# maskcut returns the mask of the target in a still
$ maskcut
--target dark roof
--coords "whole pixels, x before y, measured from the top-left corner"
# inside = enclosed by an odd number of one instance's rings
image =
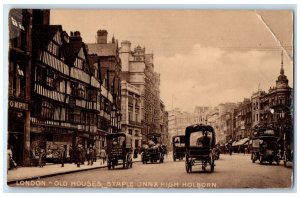
[[[186,136],[191,134],[192,132],[201,131],[208,131],[213,133],[214,135],[215,133],[213,127],[209,125],[199,124],[195,124],[187,127],[186,128],[185,134]]]
[[[69,65],[73,65],[73,64],[76,59],[76,57],[77,57],[80,50],[83,45],[82,46],[82,42],[78,43],[66,43],[65,47],[66,55],[66,60]]]
[[[55,35],[58,31],[62,31],[62,26],[60,25],[35,25],[34,27],[33,25],[32,39],[33,45],[33,49],[42,48],[46,48]]]
[[[114,138],[119,136],[123,136],[128,137],[131,139],[132,137],[133,136],[124,132],[120,132],[118,133],[110,133],[105,136],[110,139],[110,138]]]
[[[98,71],[98,67],[94,65],[94,64],[98,62],[98,56],[95,54],[90,54],[89,53],[88,58],[90,64],[90,68],[93,69],[97,69]]]
[[[94,53],[98,55],[99,56],[117,56],[117,49],[118,51],[117,44],[115,43],[109,43],[105,44],[87,44],[88,46],[88,50],[89,54],[94,54]]]
[[[185,135],[176,135],[171,138],[181,137],[185,137]]]

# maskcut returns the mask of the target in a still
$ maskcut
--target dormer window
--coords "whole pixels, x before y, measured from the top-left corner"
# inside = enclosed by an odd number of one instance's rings
[[[75,66],[75,67],[81,69],[82,71],[83,67],[83,61],[81,59],[77,58],[76,57]]]
[[[55,43],[52,41],[51,41],[48,46],[48,51],[54,55],[58,57],[60,56],[60,49],[59,45]]]

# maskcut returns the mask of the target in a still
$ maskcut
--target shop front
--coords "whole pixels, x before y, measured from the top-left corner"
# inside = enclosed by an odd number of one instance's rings
[[[8,146],[12,151],[12,156],[17,165],[22,166],[24,165],[24,160],[26,155],[24,155],[24,148],[25,150],[24,144],[26,144],[26,129],[28,124],[29,124],[27,120],[29,115],[28,108],[28,104],[22,102],[10,100],[9,102],[8,123]]]
[[[42,149],[46,153],[45,158],[45,163],[59,163],[60,161],[59,154],[61,146],[64,146],[66,153],[66,161],[72,162],[74,158],[73,153],[74,131],[66,128],[54,127],[47,125],[32,125],[30,139],[31,137],[31,165],[36,166]]]

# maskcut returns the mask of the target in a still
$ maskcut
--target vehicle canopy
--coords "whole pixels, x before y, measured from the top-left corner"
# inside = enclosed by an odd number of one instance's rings
[[[123,132],[119,133],[117,133],[107,134],[106,138],[107,140],[107,144],[108,148],[116,147],[131,148],[132,148],[132,136]]]
[[[278,131],[274,130],[273,127],[265,125],[257,125],[253,127],[252,136],[252,147],[255,148],[259,147],[260,145],[265,144],[269,146],[276,147],[277,147],[278,143],[280,139],[278,133]]]
[[[197,146],[199,139],[201,140],[201,139],[206,136],[210,139],[209,144],[210,147],[214,147],[216,142],[216,139],[215,132],[212,126],[208,125],[200,124],[196,124],[194,125],[188,126],[185,131],[185,143],[187,148],[191,146]],[[197,138],[196,140],[194,139]]]
[[[148,139],[152,140],[155,144],[157,143],[161,143],[161,134],[160,133],[152,132],[154,133],[150,133],[147,135]]]
[[[185,135],[177,135],[172,137],[173,146],[176,147],[184,147],[185,145]]]

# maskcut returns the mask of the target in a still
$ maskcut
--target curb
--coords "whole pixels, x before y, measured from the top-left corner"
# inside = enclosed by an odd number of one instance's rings
[[[28,181],[37,179],[50,177],[59,175],[68,174],[76,172],[79,172],[91,170],[105,168],[107,168],[107,166],[98,166],[100,167],[96,167],[84,169],[78,169],[70,171],[61,172],[50,174],[43,175],[39,176],[31,177],[22,179],[7,181],[7,185],[9,186],[9,184],[13,184],[19,181]],[[133,161],[133,163],[140,162],[142,161]],[[118,164],[121,165],[123,164]]]

